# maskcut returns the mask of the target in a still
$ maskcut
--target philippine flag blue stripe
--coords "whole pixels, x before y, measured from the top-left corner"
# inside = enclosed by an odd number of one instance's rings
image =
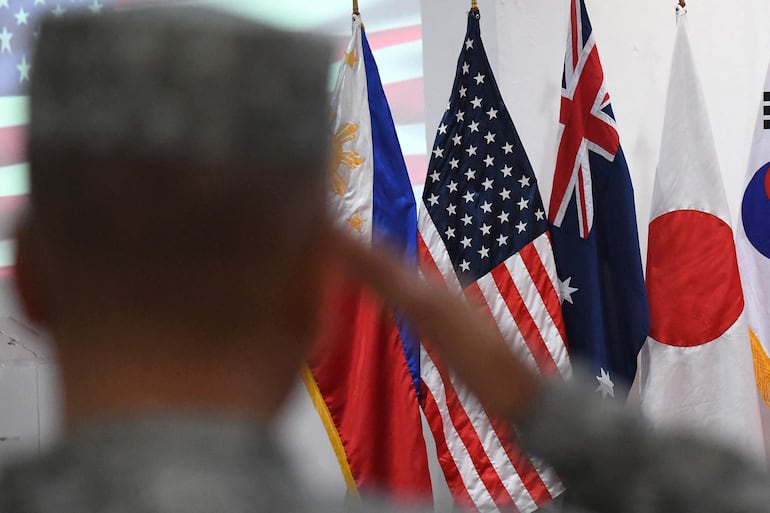
[[[373,187],[373,243],[384,242],[402,251],[404,260],[416,266],[417,250],[417,234],[416,205],[409,177],[395,129],[390,109],[385,96],[377,67],[364,31],[362,29],[362,40],[371,123],[373,154],[374,180]],[[409,328],[404,318],[397,313],[396,317],[400,336],[410,373],[418,396],[420,391],[420,356],[418,339]]]

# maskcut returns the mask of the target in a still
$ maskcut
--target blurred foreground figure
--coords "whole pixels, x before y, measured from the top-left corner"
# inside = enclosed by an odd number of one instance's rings
[[[525,445],[555,466],[578,504],[598,512],[770,512],[770,489],[763,475],[732,454],[685,437],[653,435],[639,418],[598,402],[574,384],[544,384],[511,354],[495,327],[480,319],[467,303],[405,271],[381,254],[370,253],[333,231],[325,207],[327,148],[326,76],[329,56],[323,43],[295,35],[289,35],[213,13],[179,9],[49,21],[42,28],[33,72],[28,156],[31,164],[30,205],[18,231],[17,285],[30,317],[48,328],[56,341],[64,383],[68,438],[43,458],[9,468],[0,481],[0,513],[319,512],[321,507],[307,499],[272,442],[267,426],[293,383],[307,349],[317,333],[324,285],[342,276],[360,278],[407,315],[491,411],[514,422]]]
[[[215,12],[180,9],[147,9],[128,13],[51,19],[42,24],[30,92],[31,109],[28,148],[31,177],[29,206],[18,232],[17,286],[31,318],[48,328],[55,341],[62,373],[68,440],[41,461],[9,470],[0,488],[0,512],[229,512],[302,510],[302,492],[263,427],[289,393],[315,330],[328,247],[325,206],[328,157],[326,88],[330,54],[322,40],[273,30]]]

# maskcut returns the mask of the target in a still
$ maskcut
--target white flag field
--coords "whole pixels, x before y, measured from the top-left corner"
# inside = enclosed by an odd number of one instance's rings
[[[681,11],[678,21],[658,166],[656,171],[651,211],[646,277],[651,317],[650,335],[640,354],[640,373],[641,403],[644,413],[657,425],[680,424],[721,440],[757,459],[765,457],[750,344],[744,311],[744,301],[729,213],[710,124],[700,83],[696,73],[687,32],[686,15]]]
[[[741,203],[740,218],[736,228],[736,244],[744,294],[746,314],[753,357],[756,382],[761,399],[760,408],[766,450],[770,448],[770,356],[770,269],[770,120],[765,114],[765,109],[770,110],[770,65],[759,101],[759,107],[747,172],[745,188]]]

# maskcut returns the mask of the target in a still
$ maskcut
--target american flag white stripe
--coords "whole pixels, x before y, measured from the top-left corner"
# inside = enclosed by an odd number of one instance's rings
[[[446,388],[454,391],[458,409],[458,414],[463,413],[465,418],[461,415],[452,416],[454,422],[465,422],[466,417],[470,424],[462,438],[475,444],[475,436],[497,475],[500,483],[498,484],[495,479],[486,479],[487,486],[498,486],[497,493],[501,492],[500,485],[507,491],[510,497],[503,499],[503,506],[515,497],[519,498],[518,503],[524,509],[534,508],[535,504],[529,496],[529,492],[524,486],[519,475],[515,472],[513,464],[483,407],[478,400],[467,388],[450,377],[450,383],[445,383]],[[498,496],[497,501],[502,501]]]
[[[548,310],[532,279],[532,275],[524,263],[521,255],[517,253],[506,261],[505,265],[512,280],[521,294],[529,300],[524,302],[528,312],[537,314],[539,322],[536,323],[543,339],[546,343],[545,349],[552,359],[563,376],[569,376],[570,368],[563,333],[556,327],[561,324],[561,319],[555,319]],[[531,362],[534,368],[538,368],[532,353],[527,350],[527,345],[514,317],[490,274],[478,279],[478,285],[483,294],[488,307],[504,337],[511,342],[512,349],[521,354]],[[421,207],[419,215],[420,234],[422,238],[422,250],[428,252],[433,263],[449,286],[458,292],[461,288],[445,246],[429,217],[426,210]],[[555,265],[546,233],[542,234],[531,243],[539,256],[542,269],[537,274],[548,273],[547,278],[552,287],[559,290],[554,281]]]
[[[511,257],[503,264],[507,272],[503,278],[511,282],[516,288],[523,301],[527,313],[535,324],[540,334],[541,340],[527,341],[519,327],[526,319],[517,318],[509,306],[491,274],[480,278],[477,282],[502,334],[510,343],[511,349],[527,359],[533,368],[543,371],[542,367],[537,364],[531,344],[544,343],[538,350],[547,352],[561,375],[568,375],[570,367],[563,335],[557,327],[561,320],[554,318],[548,309],[533,280],[532,275],[525,264],[519,252]],[[541,269],[537,274],[547,273],[547,268],[541,264]],[[542,234],[537,240],[545,238],[547,243],[547,234]]]
[[[546,271],[546,275],[555,291],[559,293],[559,285],[556,280],[557,274],[557,270],[550,237],[537,237],[534,242],[534,247]]]
[[[434,401],[439,405],[447,446],[462,477],[462,484],[468,491],[477,509],[482,512],[490,512],[512,508],[524,510],[534,510],[536,506],[518,475],[514,470],[513,463],[508,457],[498,436],[481,406],[476,399],[460,386],[455,387],[441,374],[433,363],[428,354],[424,350],[421,364],[426,366],[427,372],[423,379],[425,386],[431,394]]]
[[[559,373],[563,376],[571,370],[566,345],[567,341],[563,321],[561,314],[559,297],[553,282],[553,277],[548,275],[549,270],[544,264],[536,247],[537,241],[545,241],[550,253],[550,246],[547,233],[541,235],[515,255],[507,260],[504,264],[523,299],[527,311],[533,319],[551,356],[559,369]],[[551,272],[555,273],[555,269],[552,265]]]
[[[476,508],[481,512],[496,511],[495,503],[477,469],[473,464],[473,460],[457,428],[453,422],[449,410],[446,389],[438,370],[424,347],[421,352],[421,370],[423,386],[423,391],[431,396],[424,400],[432,402],[438,410],[445,444],[459,473],[463,487],[469,491],[469,499],[474,501]],[[453,483],[449,483],[449,487],[453,487]]]
[[[494,501],[489,488],[502,484],[511,503],[506,506],[523,511],[532,511],[539,507],[531,495],[536,492],[527,488],[520,475],[513,460],[509,446],[500,440],[500,435],[478,400],[464,387],[444,378],[427,351],[422,348],[421,373],[426,393],[432,396],[425,399],[434,401],[441,416],[444,440],[465,487],[478,510],[483,512],[499,511],[497,504],[502,504],[499,494]],[[486,302],[484,306],[494,319],[506,339],[512,342],[512,348],[527,355],[533,368],[538,368],[535,359],[527,349],[510,311],[492,278],[488,275],[477,281]],[[445,247],[431,222],[420,222],[421,247],[421,266],[438,269],[453,290],[459,290],[460,286]],[[537,474],[537,483],[544,487],[552,497],[562,492],[563,488],[553,472],[538,462],[530,461],[533,469]],[[569,362],[566,352],[544,347],[564,375],[569,375]],[[518,254],[508,260],[518,259],[517,274],[523,274],[520,279],[532,283],[529,273]],[[488,460],[495,477],[491,478],[478,470],[479,458]],[[480,446],[484,453],[482,458],[470,446]],[[420,218],[430,220],[424,208],[420,210]],[[554,327],[551,335],[561,341],[561,336]],[[546,241],[538,243],[542,248],[550,247],[546,234]],[[484,292],[485,283],[491,289]],[[541,310],[547,314],[544,304]]]
[[[446,283],[453,291],[460,292],[462,288],[455,272],[450,258],[445,248],[444,243],[431,220],[427,211],[421,203],[418,214],[419,240],[419,252],[421,255],[421,264],[425,264],[429,262],[438,270]],[[423,265],[423,272],[425,269],[425,265]]]
[[[538,371],[538,364],[534,355],[527,345],[519,329],[507,304],[501,298],[499,289],[490,275],[477,281],[480,289],[492,315],[496,322],[501,333],[506,340],[514,353],[533,369]]]

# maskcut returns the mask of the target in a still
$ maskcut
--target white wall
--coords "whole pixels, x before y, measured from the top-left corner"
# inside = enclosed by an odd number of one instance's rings
[[[654,172],[656,166],[675,29],[675,0],[586,0],[615,113],[619,131],[634,185],[643,259],[646,255],[647,228]],[[694,53],[712,123],[716,145],[733,220],[737,219],[752,132],[770,52],[770,32],[766,29],[770,14],[770,3],[766,0],[691,0],[688,6],[689,30]],[[504,99],[516,125],[538,178],[544,201],[548,205],[556,151],[561,77],[569,16],[569,0],[480,0],[483,39]],[[464,33],[468,2],[447,2],[443,0],[422,0],[426,97],[427,137],[431,146],[451,86],[455,63]]]

